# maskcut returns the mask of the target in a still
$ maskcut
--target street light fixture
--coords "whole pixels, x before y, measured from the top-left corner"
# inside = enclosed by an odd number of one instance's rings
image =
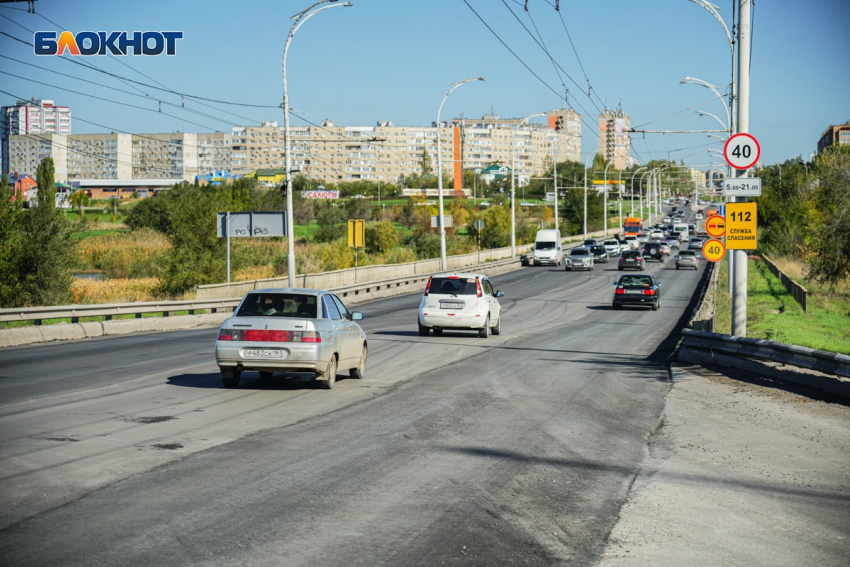
[[[352,2],[327,6],[313,10],[317,6],[331,2],[337,2],[337,0],[320,0],[291,18],[295,21],[288,35],[284,46],[282,71],[283,79],[283,100],[282,107],[284,114],[285,159],[286,223],[288,247],[287,265],[288,279],[288,287],[295,287],[295,272],[294,223],[292,187],[291,141],[289,119],[289,100],[287,86],[286,65],[288,49],[292,38],[303,23],[316,14],[327,9],[338,7],[352,7]]]
[[[701,116],[706,116],[711,117],[718,121],[718,122],[728,133],[729,127],[728,123],[724,123],[721,118],[709,112],[701,110],[697,110],[694,112]]]
[[[466,79],[452,84],[440,103],[437,114],[436,131],[437,129],[437,155],[438,177],[438,200],[439,204],[438,217],[438,224],[440,232],[441,266],[442,271],[447,271],[446,250],[446,241],[444,221],[443,191],[442,180],[442,156],[441,152],[440,119],[441,111],[444,104],[449,95],[456,89],[463,84],[474,81],[485,81],[484,77],[475,77]]]
[[[722,103],[726,112],[727,119],[726,124],[727,132],[731,132],[730,128],[731,120],[729,107],[724,98],[720,93],[717,87],[707,82],[700,79],[690,77],[686,77],[680,81],[680,84],[693,84],[710,89],[718,98]]]
[[[515,154],[516,140],[514,139],[512,144],[511,159],[512,160],[511,167],[511,256],[516,257],[516,218],[515,195],[515,179],[516,175],[515,168]],[[532,118],[546,115],[546,112],[541,112],[530,115],[520,120],[517,125],[517,129]],[[514,129],[514,134],[517,132]]]

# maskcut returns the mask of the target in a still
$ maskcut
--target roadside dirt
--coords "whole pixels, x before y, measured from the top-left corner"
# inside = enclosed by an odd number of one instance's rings
[[[791,388],[733,370],[672,366],[673,385],[667,396],[663,425],[649,442],[649,455],[612,532],[600,565],[604,567],[654,565],[763,565],[850,565],[850,425],[850,407],[846,401],[798,388]]]

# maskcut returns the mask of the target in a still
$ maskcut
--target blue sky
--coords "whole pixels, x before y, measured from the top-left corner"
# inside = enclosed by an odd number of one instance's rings
[[[338,125],[371,125],[389,119],[397,125],[427,125],[436,119],[437,107],[451,83],[478,75],[487,79],[460,87],[446,102],[441,117],[478,117],[492,111],[502,117],[517,117],[564,106],[564,90],[569,88],[568,103],[583,116],[583,159],[596,152],[598,109],[621,107],[631,117],[632,127],[659,130],[715,129],[717,121],[695,114],[698,109],[726,118],[723,106],[707,88],[678,84],[685,75],[713,83],[724,93],[731,79],[731,51],[721,27],[706,10],[687,0],[561,0],[559,13],[553,0],[528,0],[528,13],[520,0],[353,0],[354,6],[329,9],[306,22],[293,38],[287,61],[288,85],[294,125],[331,119]],[[124,131],[133,133],[227,131],[234,125],[276,120],[283,125],[281,67],[283,46],[293,15],[311,5],[311,0],[267,0],[223,1],[150,0],[142,2],[36,0],[36,14],[26,13],[26,3],[0,4],[0,31],[32,43],[32,31],[184,31],[175,57],[77,57],[105,71],[179,92],[218,100],[271,106],[266,109],[216,104],[209,106],[139,85],[137,90],[114,78],[52,57],[36,57],[30,47],[0,34],[0,55],[77,77],[84,82],[0,57],[0,71],[25,78],[0,74],[0,89],[16,96],[52,99],[72,108],[74,133]],[[827,125],[850,121],[849,0],[757,0],[754,10],[749,130],[761,143],[763,164],[777,163],[800,155],[807,159]],[[710,164],[709,146],[722,149],[721,142],[702,134],[633,134],[633,155],[642,160],[667,158],[697,166]],[[161,110],[184,120],[92,98],[92,95],[158,111],[160,100],[202,112],[205,116],[164,105]],[[732,23],[733,0],[715,0],[729,28]],[[0,105],[14,104],[15,98],[0,93]],[[142,95],[135,96],[98,86],[92,82]],[[531,36],[547,47],[551,59]]]

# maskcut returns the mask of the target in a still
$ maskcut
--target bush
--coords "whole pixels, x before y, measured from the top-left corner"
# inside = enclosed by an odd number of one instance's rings
[[[396,247],[399,241],[397,230],[391,222],[387,221],[380,221],[382,222],[371,223],[366,226],[365,231],[366,247],[368,252],[373,253],[381,253],[389,251]]]

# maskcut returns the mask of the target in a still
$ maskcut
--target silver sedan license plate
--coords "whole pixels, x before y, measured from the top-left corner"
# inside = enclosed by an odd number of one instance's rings
[[[286,351],[278,349],[245,349],[245,357],[258,358],[284,358],[286,355]]]

